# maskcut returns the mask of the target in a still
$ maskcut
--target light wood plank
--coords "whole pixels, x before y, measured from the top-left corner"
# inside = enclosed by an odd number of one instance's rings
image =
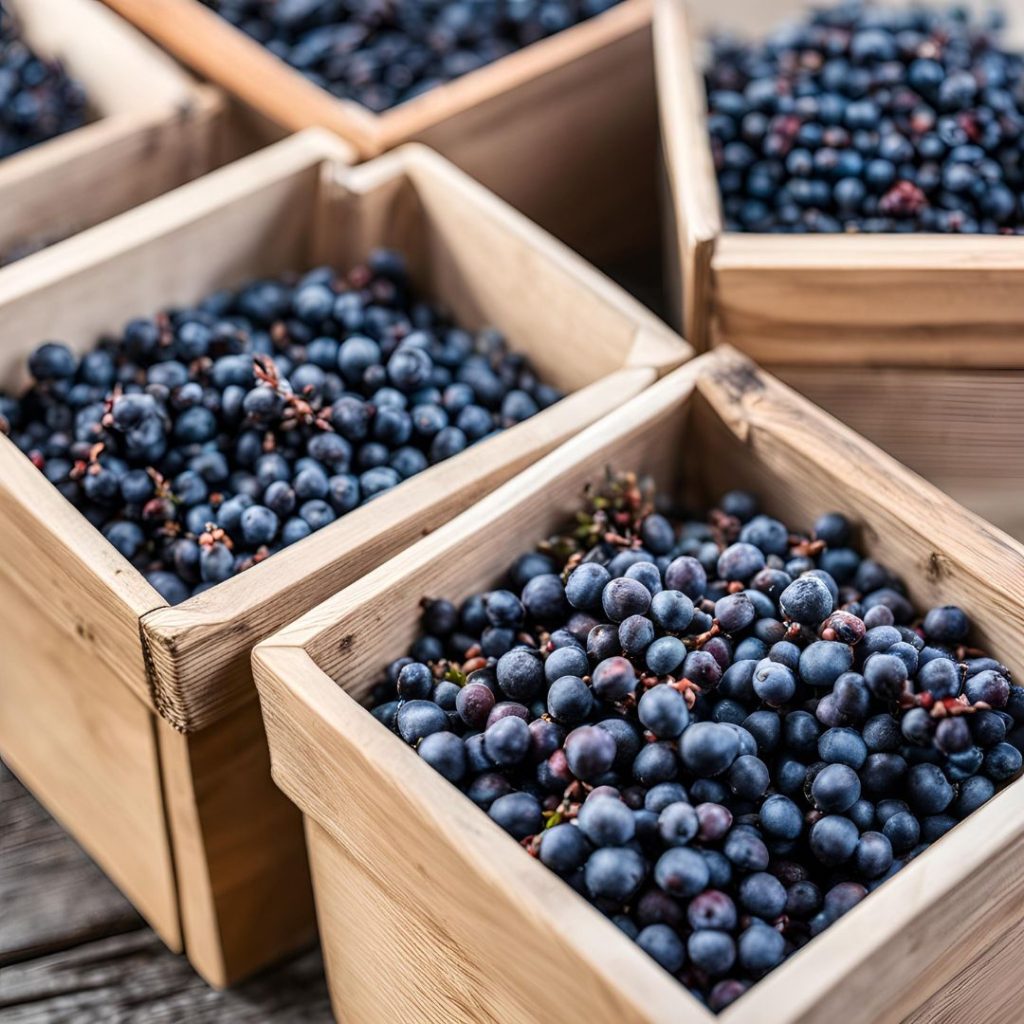
[[[5,911],[0,916],[0,968],[89,942],[144,927],[141,918],[126,899],[15,778],[6,765],[0,761],[0,903]]]
[[[1019,966],[1024,955],[1024,921],[1020,921],[982,952],[953,979],[905,1019],[905,1024],[990,1024],[1014,1020],[1019,1011],[1023,993],[1019,978]]]
[[[871,365],[922,365],[1001,368],[1024,367],[1024,348],[1019,344],[1024,325],[1024,238],[913,235],[767,236],[725,233],[718,241],[713,262],[716,339],[734,344],[765,365],[812,361],[822,364]]]
[[[318,955],[311,952],[284,968],[225,993],[212,992],[183,958],[172,956],[152,933],[141,930],[99,941],[6,969],[0,995],[0,1014],[6,1024],[53,1024],[56,1020],[81,1024],[110,1024],[114,1021],[136,1024],[288,1024],[328,1024],[332,1021]]]
[[[299,813],[271,781],[269,759],[258,702],[254,694],[247,704],[191,737],[176,732],[162,719],[157,726],[179,890],[184,944],[191,964],[212,986],[224,987],[309,944],[315,936],[311,893]]]
[[[0,618],[0,644],[5,656],[0,693],[0,754],[50,811],[73,834],[171,948],[182,948],[171,851],[167,835],[152,712],[111,673],[110,663],[87,642],[74,642],[53,625],[50,595],[16,585],[7,573],[6,556],[0,569],[4,614]]]
[[[711,267],[716,239],[723,232],[717,181],[705,121],[706,96],[695,48],[697,44],[691,23],[691,14],[682,0],[656,0],[654,23],[655,52],[662,133],[662,148],[668,176],[671,232],[674,236],[673,263],[681,277],[669,280],[669,291],[674,307],[682,311],[682,333],[702,352],[710,344]]]

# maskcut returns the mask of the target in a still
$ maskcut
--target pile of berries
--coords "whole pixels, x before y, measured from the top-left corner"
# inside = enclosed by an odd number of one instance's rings
[[[534,855],[611,919],[710,1008],[718,1012],[1021,773],[1024,738],[1024,688],[1011,684],[1008,668],[969,645],[970,623],[961,608],[944,605],[920,615],[891,571],[856,550],[851,523],[841,514],[824,514],[807,536],[762,513],[750,493],[728,492],[705,521],[681,521],[655,511],[651,496],[627,475],[593,498],[574,535],[555,538],[514,561],[505,588],[471,596],[458,607],[445,600],[424,601],[423,634],[374,691],[373,713]]]
[[[80,83],[68,76],[60,62],[41,58],[29,48],[13,15],[0,0],[0,159],[84,125],[87,114],[86,94]]]
[[[378,113],[605,11],[621,0],[203,0],[207,5],[321,87],[340,98],[351,99]]]
[[[561,394],[538,380],[525,356],[509,351],[500,333],[486,329],[474,335],[456,327],[442,310],[414,295],[403,259],[393,251],[378,251],[344,277],[320,267],[297,279],[256,281],[235,292],[218,292],[194,306],[128,322],[120,337],[108,338],[79,358],[64,344],[49,342],[32,352],[28,366],[35,383],[21,399],[0,395],[0,428],[172,605],[221,582],[450,456],[556,402]]]
[[[1017,234],[1024,232],[1024,54],[1007,52],[1000,42],[1003,21],[997,13],[979,21],[961,7],[938,10],[874,6],[861,0],[844,0],[753,44],[722,38],[714,40],[706,78],[712,148],[728,230],[767,232],[915,232]]]

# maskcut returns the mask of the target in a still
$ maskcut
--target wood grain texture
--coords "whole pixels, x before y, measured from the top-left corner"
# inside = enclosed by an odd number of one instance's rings
[[[706,97],[700,71],[704,38],[717,30],[757,35],[809,6],[801,0],[764,4],[749,0],[659,0],[654,24],[662,130],[672,193],[671,239],[680,249],[681,274],[674,287],[682,296],[685,330],[700,350],[711,340],[731,344],[772,369],[779,364],[821,365],[1004,368],[1024,368],[1024,349],[1018,342],[1024,327],[1024,239],[1011,237],[915,235],[763,235],[723,231],[705,119]],[[1024,9],[1010,8],[1011,38],[1024,39]],[[967,5],[984,9],[981,1]]]
[[[1005,984],[1006,978],[1016,976],[1024,951],[1024,921],[1019,921],[975,958],[952,981],[948,982],[925,1003],[906,1018],[904,1024],[997,1024],[1004,1021],[1014,1021],[1019,1014],[1021,993],[1017,986]]]
[[[52,627],[47,597],[16,586],[0,571],[4,613],[0,618],[0,648],[4,651],[0,688],[0,753],[57,819],[75,836],[172,949],[182,948],[171,849],[166,830],[152,711],[110,671],[109,662],[87,644],[70,642],[60,630]]]
[[[355,102],[335,99],[195,0],[107,0],[108,4],[212,80],[291,131],[322,125],[353,144],[364,159],[414,140],[431,146],[596,263],[629,257],[657,235],[657,210],[654,192],[657,119],[651,57],[650,0],[627,0],[607,12],[376,116]]]
[[[652,474],[664,489],[706,501],[737,485],[759,491],[767,511],[799,525],[838,505],[857,522],[864,549],[904,575],[912,597],[923,606],[954,600],[968,609],[982,644],[1011,667],[1024,666],[1024,546],[989,526],[732,350],[723,347],[690,362],[548,456],[449,524],[256,648],[254,664],[270,741],[274,778],[307,815],[319,916],[336,1012],[369,1021],[394,1019],[529,1020],[538,964],[510,995],[504,977],[480,976],[478,950],[490,948],[493,913],[521,948],[584,977],[586,995],[571,1000],[580,1020],[600,1018],[610,1004],[624,1020],[705,1019],[683,988],[652,989],[638,973],[644,955],[603,933],[606,922],[521,852],[483,815],[354,702],[365,697],[383,667],[418,631],[417,603],[424,594],[459,599],[496,583],[514,556],[567,520],[586,482],[599,479],[607,466]],[[967,971],[988,944],[1018,923],[1024,892],[1024,781],[1019,779],[720,1016],[728,1024],[803,1024],[831,1020],[860,1024],[897,1023]],[[360,970],[369,961],[386,964],[402,982],[391,1006],[375,1009]],[[398,913],[413,919],[411,949],[385,941],[386,921]],[[416,953],[423,947],[444,949],[443,966]],[[1023,988],[1018,978],[1004,979],[1005,990],[1019,999]],[[615,996],[605,992],[610,959],[614,959]],[[433,995],[415,969],[435,972]],[[415,901],[401,880],[416,877]],[[560,923],[553,935],[546,914]]]
[[[1011,368],[1024,366],[1024,349],[1019,342],[1024,326],[1024,238],[979,236],[761,236],[726,232],[718,241],[713,258],[715,338],[738,346],[764,365],[813,361],[824,364]]]
[[[159,739],[177,871],[181,884],[181,915],[185,946],[194,968],[217,988],[234,983],[266,965],[310,944],[315,936],[312,897],[298,811],[272,783],[268,753],[258,702],[254,699],[200,732],[185,737],[160,720]]]
[[[789,365],[774,368],[778,377],[969,508],[1013,536],[1024,541],[1024,378],[1022,371],[1007,371],[848,367],[841,369]]]
[[[209,989],[182,958],[172,957],[151,932],[135,931],[6,969],[0,996],[0,1016],[6,1024],[52,1024],[65,1021],[77,1024],[178,1024],[184,1020],[192,1024],[329,1024],[331,1016],[322,981],[320,957],[311,952],[284,971],[256,979],[230,992],[218,993]]]

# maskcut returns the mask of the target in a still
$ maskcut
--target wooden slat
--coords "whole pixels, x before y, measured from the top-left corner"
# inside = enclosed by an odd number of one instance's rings
[[[673,238],[667,243],[674,246],[675,265],[682,277],[668,281],[674,307],[682,311],[682,332],[700,352],[710,344],[711,266],[715,242],[723,230],[717,183],[705,121],[706,98],[689,11],[682,0],[656,0],[654,23],[655,52],[662,133],[662,149],[667,167]]]
[[[274,1024],[301,1020],[307,1024],[327,1024],[331,1019],[318,950],[309,952],[265,975],[225,993],[212,992],[182,958],[165,949],[123,896],[0,761],[0,971],[0,1019],[27,1024],[60,1020],[106,1024],[113,1019],[152,1022],[197,1021],[201,1024]]]
[[[787,236],[726,233],[718,241],[713,262],[716,339],[734,344],[765,365],[813,361],[819,364],[937,366],[1024,368],[1024,348],[1018,343],[1024,322],[1024,237],[896,235]]]
[[[172,949],[181,947],[171,849],[165,826],[153,712],[109,670],[110,663],[86,638],[74,641],[53,625],[51,594],[20,587],[6,574],[6,549],[0,572],[3,614],[0,618],[0,648],[3,652],[3,670],[0,682],[0,754],[62,824],[69,829]],[[108,643],[117,637],[116,624],[98,617],[90,627],[109,633]],[[123,638],[124,661],[130,662],[132,653]],[[135,659],[140,657],[137,627]]]
[[[151,698],[139,634],[139,617],[165,603],[156,591],[46,479],[5,435],[0,435],[0,518],[4,552],[0,562],[0,592],[5,610],[27,595],[42,609],[37,631],[55,645],[59,642],[101,668],[104,687],[123,686],[141,702],[149,703]],[[35,637],[32,630],[21,637],[26,662],[21,669],[31,674],[31,654]]]
[[[258,702],[254,699],[198,734],[183,736],[162,720],[157,726],[179,885],[182,926],[186,951],[195,969],[216,988],[234,984],[260,968],[308,945],[315,937],[311,891],[298,811],[271,782],[269,759]]]
[[[1024,921],[1019,921],[978,955],[952,980],[906,1018],[904,1024],[993,1024],[997,1022],[1014,1020],[1019,1013],[1022,993],[1019,985],[1006,980],[1019,978],[1019,967],[1024,955]]]
[[[467,1011],[461,994],[473,992],[472,1006],[500,1007],[510,1019],[532,1019],[515,999],[528,999],[529,980],[510,998],[499,980],[478,978],[473,952],[489,947],[487,915],[494,909],[520,949],[539,949],[545,961],[580,970],[601,998],[582,1002],[581,1019],[601,1018],[610,936],[595,955],[590,944],[606,923],[552,876],[534,876],[535,863],[521,854],[472,806],[353,701],[364,697],[384,666],[418,631],[417,601],[425,594],[459,599],[495,583],[514,556],[567,518],[586,481],[598,479],[606,466],[649,473],[670,493],[684,486],[706,500],[735,485],[757,490],[767,510],[798,526],[837,506],[855,519],[864,549],[903,575],[918,605],[955,601],[969,611],[981,644],[1012,667],[1024,666],[1024,546],[995,530],[729,348],[719,348],[676,371],[438,531],[257,648],[254,663],[270,741],[274,777],[310,820],[317,897],[336,1009],[371,1021],[407,1011],[415,1019],[491,1020],[486,1011]],[[1018,780],[742,998],[720,1017],[727,1024],[807,1024],[824,1020],[877,1024],[901,1021],[964,971],[996,937],[1016,923],[1024,896],[1024,780]],[[413,917],[414,947],[445,948],[443,973],[431,995],[408,968],[416,955],[375,934],[368,906]],[[375,957],[394,964],[402,989],[378,1019],[359,981],[362,965]],[[683,988],[616,1012],[644,1021],[702,1013]],[[650,991],[626,980],[644,959],[637,950],[614,949],[625,1000]],[[562,923],[557,942],[532,915],[535,898]],[[356,949],[344,924],[350,911],[359,925]],[[417,881],[414,905],[403,882],[413,870]],[[501,872],[501,892],[494,891],[488,872]],[[392,825],[385,840],[378,826],[382,816]]]
[[[136,1021],[148,1024],[171,1024],[184,1021],[197,1024],[328,1024],[332,1020],[323,983],[319,956],[312,952],[282,970],[253,981],[231,992],[214,993],[190,970],[186,960],[171,956],[150,931],[134,931],[5,969],[0,995],[0,1014],[6,1024],[52,1024],[56,1021],[72,1021],[76,1024],[108,1024],[112,1021]]]

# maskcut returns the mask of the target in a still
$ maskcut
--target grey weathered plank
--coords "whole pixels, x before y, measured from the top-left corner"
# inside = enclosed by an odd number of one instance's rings
[[[142,920],[122,894],[21,785],[4,764],[0,763],[0,944],[0,966],[142,927]]]
[[[169,952],[108,879],[0,762],[0,1020],[5,1024],[179,1024],[327,1024],[332,1020],[319,952],[312,951],[229,992],[214,992],[192,971],[185,958]]]
[[[0,992],[0,1019],[6,1024],[53,1024],[67,1020],[79,1024],[177,1024],[271,1024],[275,1022],[322,1024],[331,1020],[319,954],[313,951],[283,967],[226,992],[210,990],[182,957],[171,955],[151,930],[142,929],[6,968]]]

